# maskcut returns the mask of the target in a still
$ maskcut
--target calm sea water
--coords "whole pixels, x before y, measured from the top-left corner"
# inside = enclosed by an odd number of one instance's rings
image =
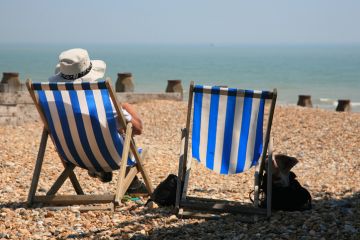
[[[200,45],[194,46],[125,45],[13,45],[0,45],[0,72],[18,71],[23,82],[27,77],[35,81],[46,81],[48,77],[52,75],[60,52],[69,48],[80,47],[88,49],[91,59],[103,59],[107,64],[107,74],[115,83],[118,72],[132,72],[135,83],[135,91],[160,92],[165,90],[168,79],[181,79],[186,90],[190,81],[194,80],[198,84],[223,85],[234,87],[252,89],[278,89],[278,102],[285,104],[296,104],[299,94],[308,94],[312,96],[313,105],[322,108],[335,109],[338,99],[351,99],[353,111],[360,112],[360,45],[315,46],[234,46]]]

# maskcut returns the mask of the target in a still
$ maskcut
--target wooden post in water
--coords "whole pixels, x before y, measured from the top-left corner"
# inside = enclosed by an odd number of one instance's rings
[[[124,73],[118,73],[118,77],[117,79],[115,89],[116,87],[116,92],[134,92],[134,84],[132,76],[132,73],[126,72]]]
[[[21,84],[19,78],[19,73],[15,72],[3,72],[3,76],[1,82],[1,83],[3,86],[2,91],[13,92],[20,90],[21,86]],[[8,87],[5,87],[6,86]]]
[[[181,80],[168,80],[168,82],[165,92],[177,92],[181,93],[181,97],[183,98],[183,89],[182,85]]]
[[[299,95],[298,98],[299,96],[297,104],[299,106],[308,107],[312,107],[312,105],[311,96],[309,95]]]
[[[351,111],[351,107],[350,100],[346,99],[339,99],[338,102],[338,104],[336,108],[336,111],[342,112],[346,111],[344,112],[349,112]]]

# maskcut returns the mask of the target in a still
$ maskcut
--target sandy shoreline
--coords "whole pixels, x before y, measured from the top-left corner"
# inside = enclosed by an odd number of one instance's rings
[[[138,239],[182,239],[191,236],[195,239],[328,239],[360,239],[360,185],[358,181],[360,177],[360,113],[342,113],[318,109],[311,109],[292,106],[277,106],[273,125],[274,151],[296,157],[300,162],[293,170],[297,175],[299,180],[311,193],[314,205],[313,210],[302,212],[276,212],[270,221],[263,221],[252,224],[241,223],[238,216],[231,216],[215,221],[193,220],[179,220],[173,216],[170,208],[147,209],[133,201],[127,202],[113,213],[105,211],[78,212],[75,208],[53,211],[40,208],[28,209],[25,204],[38,148],[42,127],[40,123],[29,123],[19,126],[0,126],[0,169],[1,173],[0,184],[0,238],[21,239],[61,239],[68,238],[91,239],[133,238]],[[177,172],[180,138],[180,130],[185,124],[187,102],[153,101],[135,104],[143,119],[145,128],[143,135],[137,137],[137,144],[149,148],[147,162],[151,180],[155,186],[169,174]],[[194,164],[191,181],[194,182],[189,191],[194,195],[225,197],[234,200],[248,201],[248,194],[253,183],[251,171],[245,174],[226,177],[217,175],[208,171],[201,166]],[[62,168],[52,143],[49,143],[45,157],[38,190],[47,191]],[[101,185],[100,181],[89,178],[86,171],[78,169],[80,180],[86,192],[105,192],[113,189],[113,183]],[[64,193],[72,188],[68,182],[60,191]]]

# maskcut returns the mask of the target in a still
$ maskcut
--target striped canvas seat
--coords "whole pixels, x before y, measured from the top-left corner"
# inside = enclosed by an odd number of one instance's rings
[[[33,87],[38,96],[39,103],[43,111],[49,126],[49,132],[58,152],[63,160],[83,168],[95,171],[105,171],[107,172],[119,169],[123,146],[123,137],[118,133],[117,126],[116,112],[110,97],[109,92],[104,81],[92,83],[88,82],[78,83],[70,82],[48,83],[33,83]],[[135,163],[129,157],[128,162],[129,166]]]
[[[195,85],[194,88],[194,109],[192,137],[192,154],[194,158],[210,169],[221,174],[232,174],[242,172],[257,164],[263,149],[263,124],[265,99],[269,98],[269,92],[265,91],[243,90],[232,88],[225,88]]]

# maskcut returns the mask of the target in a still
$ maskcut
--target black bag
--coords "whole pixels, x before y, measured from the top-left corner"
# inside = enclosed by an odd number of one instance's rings
[[[166,206],[175,205],[176,197],[177,181],[178,177],[174,174],[170,174],[169,176],[156,187],[153,193],[152,193],[148,202],[153,201],[159,205],[162,206]]]
[[[285,187],[280,187],[273,184],[272,187],[272,209],[278,210],[291,211],[299,211],[308,210],[312,208],[311,202],[312,198],[308,190],[301,186],[301,185],[296,179],[296,175],[292,172],[290,172],[289,177],[289,186]],[[265,197],[260,203],[260,207],[266,207],[267,196],[266,185],[267,175],[265,174],[263,179],[263,183],[260,188],[263,193],[264,191]]]

